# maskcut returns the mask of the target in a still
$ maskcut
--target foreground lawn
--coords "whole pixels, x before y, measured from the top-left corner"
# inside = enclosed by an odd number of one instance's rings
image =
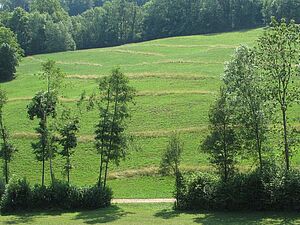
[[[119,205],[114,205],[107,209],[102,210],[66,213],[59,212],[37,213],[22,213],[11,216],[0,216],[0,224],[28,224],[51,225],[58,225],[95,224],[101,224],[105,223],[114,224],[175,224],[201,224],[205,225],[224,224],[241,224],[245,225],[264,224],[300,224],[300,215],[296,213],[258,212],[244,212],[238,213],[218,212],[214,213],[194,212],[177,212],[172,210],[172,204],[124,204]]]

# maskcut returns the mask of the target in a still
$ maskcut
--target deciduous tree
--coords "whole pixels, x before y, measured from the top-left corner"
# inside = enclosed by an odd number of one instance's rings
[[[0,156],[4,161],[3,168],[3,172],[5,176],[5,180],[7,184],[9,180],[9,163],[11,160],[13,155],[16,151],[16,149],[10,141],[9,138],[9,133],[4,123],[4,115],[3,108],[7,101],[7,97],[5,92],[4,91],[0,89],[0,130],[1,130],[0,134],[2,142],[0,152]]]
[[[296,101],[300,99],[300,89],[299,85],[296,81],[300,75],[300,71],[299,67],[300,63],[300,26],[295,24],[293,20],[287,24],[284,18],[279,23],[273,18],[270,28],[266,30],[258,42],[258,56],[259,68],[264,76],[269,100],[273,101],[280,109],[282,117],[281,124],[282,122],[282,137],[284,146],[284,150],[286,169],[289,170],[290,166],[291,147],[289,141],[290,135],[288,121],[289,123],[288,112],[290,108]]]

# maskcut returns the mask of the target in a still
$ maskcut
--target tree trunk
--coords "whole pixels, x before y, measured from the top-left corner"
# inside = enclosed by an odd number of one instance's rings
[[[67,166],[67,179],[69,185],[70,183],[70,160],[69,151],[68,151]]]
[[[3,142],[4,148],[6,148],[2,150],[4,150],[4,159],[5,163],[4,168],[6,184],[8,183],[8,162],[7,157],[8,159],[7,152],[7,140],[4,126],[3,121],[2,114],[1,112],[0,118],[1,134]]]
[[[287,135],[288,137],[287,130],[287,121],[286,112],[286,108],[282,107],[283,124],[284,134],[284,143],[285,157],[286,165],[286,169],[289,170],[290,166],[290,162],[289,155],[290,157],[289,150],[288,138]]]
[[[45,164],[44,151],[43,152],[42,166],[42,186],[44,186],[44,182],[45,178],[44,180],[45,168]]]
[[[226,123],[224,120],[223,131],[223,142],[224,158],[225,158],[224,161],[224,181],[226,182],[228,178],[227,160],[227,151],[226,136],[226,124],[224,123]]]
[[[256,146],[259,158],[260,168],[261,172],[263,168],[262,155],[261,142],[259,132],[259,128],[257,122],[255,126],[256,138]]]
[[[102,177],[103,163],[103,152],[101,152],[100,159],[100,164],[99,173],[99,177],[98,186],[101,186],[102,181]]]
[[[50,167],[50,172],[51,182],[53,185],[54,179],[53,169],[52,162],[52,154],[51,152],[49,160],[50,162],[49,161]]]
[[[105,188],[106,187],[107,175],[108,171],[108,167],[109,159],[107,159],[105,169],[104,182],[103,188],[104,187]]]
[[[46,185],[45,184],[45,157],[47,141],[47,136],[46,138],[47,134],[46,130],[47,124],[47,120],[46,115],[43,115],[43,117],[42,122],[41,120],[42,126],[43,134],[40,135],[44,135],[40,138],[42,138],[42,186]]]
[[[9,160],[5,159],[5,177],[6,183],[7,185],[9,180],[8,173],[9,173],[8,168],[8,161]]]

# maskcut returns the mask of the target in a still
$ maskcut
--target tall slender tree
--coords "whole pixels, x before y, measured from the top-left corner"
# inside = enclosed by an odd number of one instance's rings
[[[99,185],[105,187],[107,179],[107,175],[109,167],[109,164],[112,160],[117,166],[120,162],[120,160],[125,158],[128,147],[128,138],[125,133],[126,129],[126,119],[130,117],[129,107],[129,103],[133,101],[134,95],[134,89],[129,86],[129,81],[119,69],[115,69],[110,76],[106,77],[99,82],[99,88],[100,100],[98,101],[99,115],[99,121],[96,127],[95,135],[96,147],[100,155],[100,160],[99,177],[98,181]]]
[[[290,136],[288,121],[288,109],[298,100],[300,100],[300,88],[295,81],[300,75],[300,71],[299,67],[300,63],[300,26],[296,25],[294,21],[287,23],[284,18],[278,23],[274,17],[272,20],[271,27],[265,31],[263,35],[259,38],[258,45],[258,56],[259,68],[264,76],[266,83],[267,91],[269,99],[275,103],[280,109],[282,117],[281,124],[282,122],[282,134],[283,140],[286,169],[289,170],[290,166],[291,147],[289,142]]]
[[[75,118],[72,117],[69,110],[65,110],[62,115],[61,119],[63,124],[61,128],[59,130],[60,136],[61,136],[59,141],[60,145],[64,148],[58,153],[67,160],[66,161],[64,168],[64,172],[66,173],[67,177],[68,185],[70,182],[70,172],[72,168],[71,159],[71,158],[74,153],[74,149],[76,148],[77,144],[77,138],[76,134],[78,133],[79,129],[79,119],[75,117]]]
[[[42,161],[42,184],[44,187],[45,161],[49,159],[50,167],[50,173],[51,181],[54,182],[54,177],[52,161],[55,156],[57,149],[57,139],[54,134],[53,130],[51,128],[49,119],[57,117],[56,109],[58,101],[58,91],[63,79],[64,75],[59,68],[55,66],[55,61],[48,61],[42,64],[42,72],[41,76],[46,82],[46,91],[43,91],[36,94],[32,101],[28,106],[28,114],[30,119],[39,118],[39,126],[36,130],[39,135],[39,140],[37,143],[33,143],[32,145],[38,161]]]
[[[0,134],[2,141],[2,143],[0,151],[0,156],[4,161],[3,168],[3,172],[5,176],[5,182],[8,183],[9,179],[9,163],[11,160],[13,155],[16,151],[16,148],[10,142],[9,137],[9,133],[7,129],[4,124],[4,120],[3,117],[4,115],[3,108],[7,101],[7,97],[5,92],[4,91],[0,89],[0,130],[1,130]]]
[[[240,127],[241,136],[246,144],[244,146],[250,153],[255,150],[253,153],[258,156],[260,167],[261,169],[263,166],[263,152],[266,148],[265,142],[267,137],[268,125],[270,118],[270,111],[267,99],[260,74],[256,66],[256,56],[255,51],[245,46],[241,46],[236,49],[235,54],[227,65],[225,70],[225,74],[223,79],[226,85],[226,90],[229,94],[229,98],[231,103],[235,109],[234,112],[236,125]]]
[[[171,173],[175,176],[175,189],[176,187],[175,195],[177,202],[179,201],[179,197],[181,189],[182,180],[183,178],[179,168],[181,160],[181,157],[183,149],[183,144],[178,134],[177,133],[173,133],[169,140],[169,142],[165,151],[163,154],[161,163],[160,168],[162,174],[166,174],[167,175]]]
[[[238,151],[240,147],[238,138],[234,126],[233,119],[233,110],[228,103],[228,95],[225,89],[221,87],[220,96],[216,101],[212,108],[209,116],[210,118],[210,133],[203,142],[202,147],[205,152],[209,154],[210,158],[210,162],[215,165],[221,177],[225,182],[232,176],[234,172],[237,159]]]

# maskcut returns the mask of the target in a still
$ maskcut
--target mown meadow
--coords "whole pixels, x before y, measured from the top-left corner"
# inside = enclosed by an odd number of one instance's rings
[[[127,130],[135,137],[135,143],[127,159],[117,167],[113,166],[110,170],[109,183],[113,190],[115,198],[139,198],[172,197],[173,179],[169,177],[154,176],[157,172],[163,149],[166,147],[169,135],[175,130],[179,131],[184,142],[184,148],[182,164],[182,170],[206,170],[210,169],[207,157],[198,147],[207,133],[208,123],[208,112],[219,90],[224,64],[234,52],[235,48],[242,44],[253,46],[256,40],[263,30],[257,29],[244,31],[219,34],[169,38],[134,44],[129,44],[117,47],[85,50],[70,52],[30,56],[23,59],[17,71],[17,79],[0,85],[7,91],[9,101],[5,109],[5,121],[12,135],[13,140],[18,150],[11,164],[11,173],[21,177],[25,176],[32,184],[40,182],[41,163],[37,162],[31,148],[31,142],[36,138],[35,131],[38,122],[29,120],[26,107],[35,93],[42,89],[44,84],[37,75],[41,68],[41,63],[49,59],[54,60],[66,74],[66,80],[61,101],[76,110],[76,101],[84,90],[89,95],[97,88],[96,79],[109,74],[112,69],[118,67],[130,78],[130,83],[137,91],[136,104],[132,108],[132,117]],[[94,184],[97,179],[99,157],[94,147],[93,138],[94,127],[97,121],[97,111],[83,113],[81,120],[79,137],[80,142],[72,159],[74,167],[71,173],[71,183],[78,185]],[[56,177],[62,177],[63,160],[57,156],[54,162],[54,170]],[[241,170],[249,170],[254,165],[251,160],[243,159]],[[299,113],[299,106],[293,108],[289,113],[290,118],[296,117]],[[299,154],[294,154],[292,161],[296,166],[300,160]],[[48,171],[46,178],[51,178]]]

